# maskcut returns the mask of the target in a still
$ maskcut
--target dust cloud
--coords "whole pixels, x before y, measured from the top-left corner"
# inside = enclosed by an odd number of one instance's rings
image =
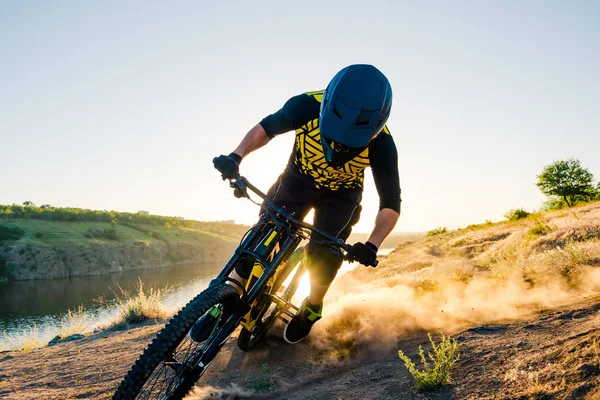
[[[569,286],[560,274],[548,275],[534,285],[516,273],[506,279],[499,280],[486,276],[474,276],[462,280],[443,275],[444,264],[414,273],[393,275],[393,271],[377,278],[369,277],[369,272],[364,270],[344,275],[332,288],[326,299],[323,320],[313,328],[311,345],[336,357],[348,356],[362,349],[380,350],[394,348],[401,337],[405,338],[412,333],[423,332],[451,334],[471,326],[523,318],[537,311],[565,305],[600,292],[600,270],[592,267],[582,268],[579,272],[579,285],[575,288]],[[423,278],[424,274],[435,278],[431,279]]]
[[[192,393],[186,396],[186,400],[204,400],[208,399],[223,400],[233,400],[251,398],[253,393],[243,390],[234,384],[231,384],[231,386],[223,388],[218,388],[210,386],[198,387],[195,388]]]

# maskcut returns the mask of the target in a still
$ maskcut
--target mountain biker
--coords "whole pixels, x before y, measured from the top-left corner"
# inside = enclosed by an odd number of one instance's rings
[[[324,91],[308,92],[290,98],[280,110],[266,117],[250,130],[232,153],[215,158],[214,165],[226,180],[238,175],[240,162],[247,155],[265,145],[276,136],[294,130],[296,135],[294,147],[287,167],[267,193],[270,199],[302,219],[314,208],[314,225],[319,229],[345,240],[350,236],[352,226],[359,221],[365,168],[371,166],[380,202],[374,228],[367,241],[354,244],[349,254],[352,259],[368,266],[375,261],[378,248],[394,227],[399,217],[401,204],[397,149],[386,123],[392,106],[392,90],[388,79],[374,65],[349,65],[337,73]],[[318,243],[319,235],[313,232],[306,251],[311,287],[310,295],[304,300],[297,315],[286,325],[283,336],[288,343],[297,343],[308,335],[313,325],[322,315],[324,297],[343,261],[341,253]],[[242,265],[236,268],[231,277],[241,282],[248,279],[253,265]]]

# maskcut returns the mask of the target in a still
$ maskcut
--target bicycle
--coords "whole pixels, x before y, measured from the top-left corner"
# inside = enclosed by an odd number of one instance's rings
[[[248,193],[248,188],[263,200],[262,212],[258,222],[246,233],[231,258],[217,277],[210,283],[208,288],[199,294],[171,318],[138,358],[122,381],[112,399],[182,399],[193,387],[237,327],[242,325],[237,344],[242,351],[249,351],[264,337],[278,318],[288,323],[299,309],[291,302],[306,268],[304,261],[304,247],[297,247],[313,232],[320,234],[324,239],[319,242],[338,251],[343,250],[342,255],[348,260],[346,253],[352,247],[343,241],[295,218],[293,214],[277,206],[263,193],[242,176],[238,175],[229,181],[236,197],[251,199]],[[240,262],[253,262],[252,273],[244,286],[228,276]],[[204,328],[203,341],[198,342],[192,339],[190,332],[195,322],[209,312],[215,320]],[[294,271],[286,287],[282,286]],[[240,296],[234,285],[244,293]],[[378,265],[376,260],[372,266]]]

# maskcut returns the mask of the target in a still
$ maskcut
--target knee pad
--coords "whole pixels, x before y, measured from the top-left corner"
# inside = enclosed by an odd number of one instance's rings
[[[311,282],[314,282],[320,285],[327,285],[332,282],[343,262],[343,258],[340,252],[318,243],[310,242],[307,246],[306,252],[307,260],[307,267],[310,274]]]

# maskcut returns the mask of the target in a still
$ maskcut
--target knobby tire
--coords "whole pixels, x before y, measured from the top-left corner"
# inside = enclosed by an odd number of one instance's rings
[[[172,318],[145,349],[142,354],[136,361],[121,383],[114,395],[112,400],[129,400],[136,399],[141,389],[157,367],[178,348],[179,344],[184,341],[190,329],[197,320],[215,305],[225,302],[233,296],[238,296],[236,289],[227,284],[221,284],[208,288],[193,299]],[[167,398],[175,400],[181,399],[191,390],[203,371],[204,370],[189,371],[183,376],[175,396],[158,397],[162,399]],[[157,397],[147,397],[152,400]]]

